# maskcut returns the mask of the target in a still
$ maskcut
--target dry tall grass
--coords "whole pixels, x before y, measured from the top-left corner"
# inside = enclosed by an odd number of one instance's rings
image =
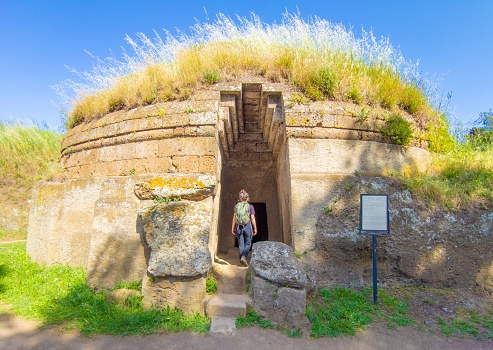
[[[111,111],[175,99],[186,99],[199,83],[211,83],[210,76],[218,77],[212,81],[232,79],[245,73],[261,75],[273,81],[288,81],[313,100],[325,99],[352,101],[359,104],[378,105],[388,109],[405,109],[424,123],[436,117],[433,108],[436,98],[436,86],[419,73],[418,65],[407,61],[390,44],[387,38],[376,39],[371,32],[363,32],[361,38],[356,38],[352,31],[318,18],[307,21],[296,15],[286,14],[281,24],[267,25],[254,15],[251,20],[239,17],[236,22],[220,14],[212,24],[199,23],[193,27],[191,36],[180,34],[177,39],[168,33],[164,41],[157,35],[153,41],[140,32],[136,41],[127,36],[128,42],[134,51],[133,57],[125,53],[123,62],[112,58],[98,60],[91,72],[77,73],[81,81],[67,81],[55,87],[73,106],[67,124],[69,128],[83,121],[101,117]]]

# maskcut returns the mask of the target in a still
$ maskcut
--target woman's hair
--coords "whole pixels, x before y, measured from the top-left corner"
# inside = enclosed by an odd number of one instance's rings
[[[246,201],[249,197],[248,193],[247,193],[244,189],[239,192],[239,197],[240,201]]]

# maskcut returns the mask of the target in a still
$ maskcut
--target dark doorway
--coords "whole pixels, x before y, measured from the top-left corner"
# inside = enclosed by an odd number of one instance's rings
[[[268,229],[267,220],[266,203],[250,203],[253,205],[255,212],[255,216],[257,227],[257,235],[253,236],[252,244],[261,241],[268,241]]]
[[[255,212],[255,216],[257,227],[257,235],[253,236],[252,244],[261,241],[268,241],[268,229],[267,220],[266,203],[249,203],[253,205]],[[235,237],[235,242],[234,246],[238,248],[238,241]]]

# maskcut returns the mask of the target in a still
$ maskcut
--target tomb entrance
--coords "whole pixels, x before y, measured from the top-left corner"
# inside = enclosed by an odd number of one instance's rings
[[[284,147],[285,135],[282,93],[278,91],[264,90],[263,84],[255,83],[243,83],[240,91],[220,91],[218,133],[222,158],[222,167],[220,176],[221,188],[221,199],[218,230],[218,253],[226,253],[238,243],[231,231],[234,207],[238,200],[238,194],[243,189],[250,195],[250,201],[255,207],[258,228],[258,233],[253,242],[264,240],[284,242],[283,226],[280,214],[280,198],[279,193],[284,191],[278,187],[279,169],[288,169],[288,167],[280,167],[278,156]]]

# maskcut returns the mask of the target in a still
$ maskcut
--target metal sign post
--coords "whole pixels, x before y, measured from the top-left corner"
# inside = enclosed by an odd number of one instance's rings
[[[390,235],[389,222],[388,195],[376,194],[360,194],[360,223],[359,234],[369,234],[373,236],[373,285],[374,303],[378,305],[377,271],[377,235]]]

